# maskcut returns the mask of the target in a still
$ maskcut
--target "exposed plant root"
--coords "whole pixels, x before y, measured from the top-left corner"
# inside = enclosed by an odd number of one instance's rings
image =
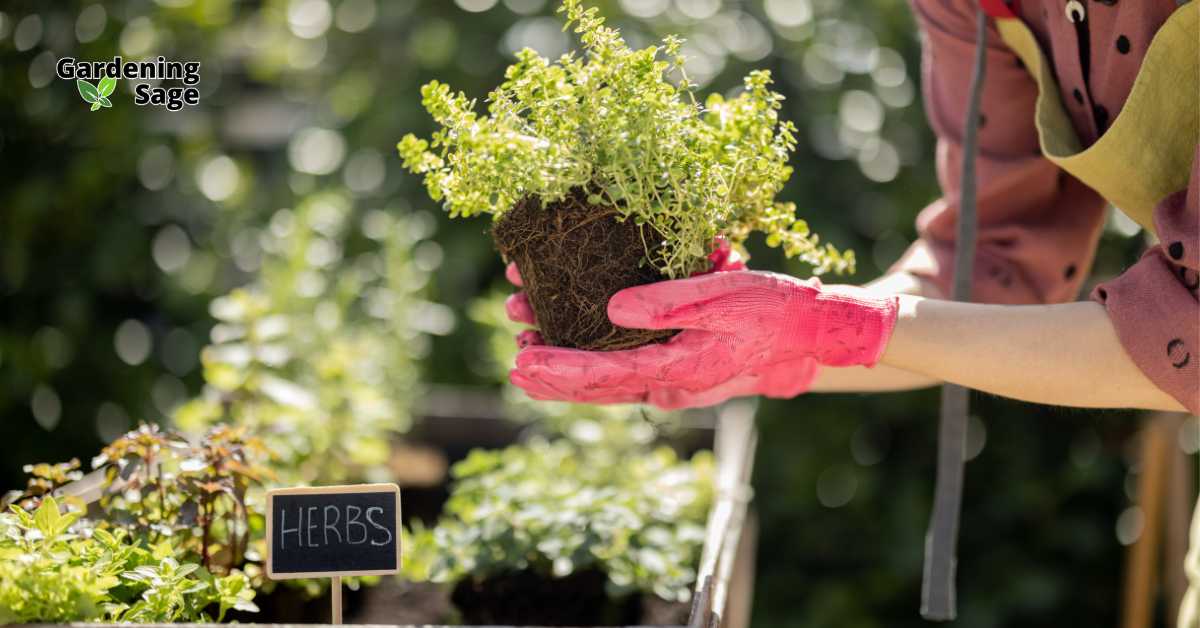
[[[502,255],[517,265],[543,337],[550,345],[591,350],[615,350],[631,348],[668,339],[677,331],[628,329],[614,326],[607,317],[607,304],[610,297],[621,289],[662,280],[662,276],[645,262],[645,242],[656,242],[661,239],[630,221],[618,221],[618,212],[614,208],[588,204],[585,193],[578,191],[561,201],[544,207],[538,198],[527,198],[505,213],[493,228],[493,239]]]

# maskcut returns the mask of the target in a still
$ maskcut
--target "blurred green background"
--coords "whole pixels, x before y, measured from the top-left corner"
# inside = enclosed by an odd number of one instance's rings
[[[397,396],[416,402],[410,383],[499,387],[487,362],[489,330],[465,315],[472,301],[491,290],[507,290],[483,220],[448,221],[415,178],[402,172],[393,147],[403,133],[430,131],[417,88],[434,77],[481,99],[498,81],[514,50],[527,46],[553,57],[573,46],[547,0],[116,0],[104,2],[7,0],[0,9],[0,440],[0,481],[15,488],[26,463],[91,457],[103,444],[141,421],[165,422],[182,403],[202,393],[200,354],[221,314],[213,300],[244,284],[264,285],[292,311],[311,309],[321,326],[358,324],[321,313],[324,278],[372,267],[366,243],[401,224],[413,274],[406,286],[376,296],[408,300],[398,335]],[[707,91],[732,89],[750,68],[771,68],[802,136],[788,197],[823,237],[859,254],[858,282],[869,281],[893,263],[914,236],[913,217],[935,194],[933,141],[920,104],[919,39],[908,6],[897,0],[622,0],[597,2],[633,43],[646,45],[669,32],[688,37],[689,75]],[[812,396],[760,405],[761,442],[755,480],[762,529],[754,614],[756,626],[917,626],[922,548],[933,485],[937,392],[881,396]],[[1131,501],[1137,470],[1130,457],[1136,415],[1058,410],[976,396],[959,564],[961,626],[1115,624],[1125,545],[1138,537],[1140,518]],[[132,84],[120,82],[111,109],[90,113],[71,83],[53,76],[58,57],[108,60],[119,54],[127,60],[157,56],[201,63],[200,105],[176,113],[132,104]],[[1136,257],[1144,238],[1129,221],[1112,220],[1091,281],[1114,275]],[[278,249],[299,213],[310,218],[317,235],[289,254]],[[756,241],[751,243],[754,267],[805,274]],[[285,284],[263,259],[282,256],[291,261]],[[332,214],[338,226],[322,232],[324,214]]]

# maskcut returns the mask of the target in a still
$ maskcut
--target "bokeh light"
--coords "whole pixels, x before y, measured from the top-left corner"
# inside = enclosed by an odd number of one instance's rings
[[[197,183],[202,193],[210,200],[216,202],[228,200],[236,192],[241,181],[241,176],[239,168],[232,158],[226,155],[217,155],[202,163],[197,173]]]
[[[465,11],[476,13],[484,12],[493,8],[497,4],[497,0],[454,0],[455,4]]]
[[[40,385],[35,388],[30,401],[30,407],[37,425],[47,432],[53,431],[61,419],[62,415],[62,405],[61,400],[54,388],[44,385]]]
[[[31,14],[20,19],[17,24],[13,34],[13,45],[17,51],[26,51],[31,49],[39,43],[43,34],[43,24],[41,16],[35,14]]]
[[[821,472],[817,479],[816,489],[818,500],[822,506],[833,509],[840,508],[849,504],[856,494],[858,482],[853,468],[844,464],[838,464],[830,467]]]
[[[312,39],[322,36],[331,26],[333,19],[333,12],[327,0],[292,0],[288,7],[288,23],[291,30],[296,36],[306,39]]]
[[[81,43],[88,43],[94,41],[102,35],[107,23],[107,12],[102,4],[96,3],[85,7],[79,14],[75,23],[75,33],[77,40]]]
[[[118,357],[128,365],[135,366],[145,362],[152,349],[152,339],[149,329],[139,321],[130,319],[123,322],[117,327],[114,339],[114,347]]]

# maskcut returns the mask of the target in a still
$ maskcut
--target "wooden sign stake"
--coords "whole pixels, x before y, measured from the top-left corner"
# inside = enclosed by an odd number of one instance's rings
[[[343,625],[342,576],[393,575],[399,572],[401,561],[401,508],[399,488],[394,484],[364,484],[360,485],[280,488],[268,491],[266,524],[267,550],[266,573],[273,580],[330,577],[331,625]]]
[[[335,625],[340,625],[343,623],[342,618],[342,585],[340,576],[333,576],[331,584],[332,611],[331,614],[331,623]]]

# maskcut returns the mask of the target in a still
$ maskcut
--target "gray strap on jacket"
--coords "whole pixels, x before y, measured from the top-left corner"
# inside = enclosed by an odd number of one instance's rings
[[[956,550],[963,485],[965,440],[969,401],[969,389],[953,384],[945,384],[942,389],[936,483],[933,508],[925,542],[921,614],[926,620],[951,621],[956,617],[955,575],[957,564]],[[977,227],[976,172],[977,139],[982,87],[985,79],[987,18],[980,7],[977,16],[977,43],[963,138],[963,155],[958,222],[957,244],[954,259],[954,280],[952,299],[959,301],[970,301]]]

